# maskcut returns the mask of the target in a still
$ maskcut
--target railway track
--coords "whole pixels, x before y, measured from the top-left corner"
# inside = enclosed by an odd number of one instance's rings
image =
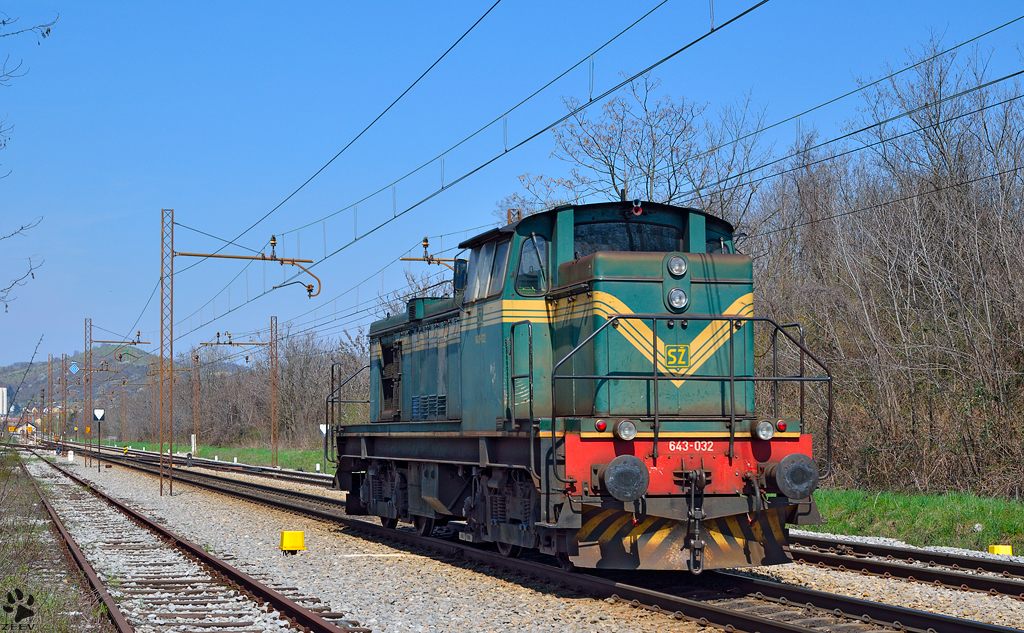
[[[802,534],[792,538],[791,549],[796,562],[852,572],[891,578],[900,578],[951,588],[1012,596],[1024,600],[1024,565],[1015,562],[897,547],[807,536]]]
[[[732,630],[766,633],[808,633],[815,632],[854,633],[898,630],[919,633],[1010,633],[1014,629],[852,598],[727,572],[708,572],[697,579],[676,573],[623,572],[605,573],[566,572],[539,556],[516,560],[459,541],[420,536],[414,530],[388,529],[368,521],[347,516],[342,501],[183,469],[175,473],[179,481],[287,511],[341,524],[375,539],[434,551],[442,555],[486,564],[505,571],[524,575],[600,598],[625,602],[673,617]],[[105,455],[103,459],[152,474],[157,473],[155,467]]]
[[[74,617],[76,630],[84,632],[105,632],[113,630],[105,617],[99,615],[101,603],[98,592],[88,590],[88,579],[82,574],[70,550],[64,547],[58,527],[47,515],[45,501],[34,481],[19,459],[17,469],[10,472],[9,477],[17,479],[19,483],[8,482],[0,485],[18,487],[22,481],[31,492],[28,499],[16,500],[5,494],[0,515],[10,513],[6,519],[11,521],[5,528],[12,531],[2,537],[12,539],[5,545],[28,549],[27,556],[20,557],[27,562],[23,581],[30,586],[26,588],[28,595],[32,587],[47,587],[63,595],[47,597],[56,604],[62,604],[62,608],[56,613],[50,608],[48,613],[35,609],[32,616],[38,619],[29,621],[36,625],[48,615],[57,615],[57,621],[45,622],[57,628],[69,624],[69,620]],[[0,630],[17,630],[8,617],[0,612]],[[0,444],[0,459],[16,451],[17,445]],[[22,538],[25,533],[35,535],[37,543],[32,545],[32,537]],[[83,591],[76,591],[79,586]]]
[[[266,631],[334,633],[371,633],[357,622],[344,619],[343,614],[330,612],[316,597],[303,595],[294,587],[276,587],[245,574],[100,491],[77,476],[44,459],[50,470],[34,466],[33,483],[74,560],[82,569],[118,632],[138,631],[231,631],[235,633],[262,633]],[[44,496],[36,480],[41,479],[50,487],[50,495]]]
[[[333,476],[321,473],[298,471],[236,463],[193,457],[191,466],[225,472],[232,472],[323,487],[333,486]],[[155,464],[159,463],[159,454],[151,451],[118,447],[101,446],[101,455],[127,455],[137,460]],[[95,451],[95,446],[89,446],[83,442],[62,442],[64,446],[80,452],[86,450]],[[175,454],[173,461],[175,467],[186,467],[189,459]],[[55,443],[47,443],[47,446],[56,447]]]

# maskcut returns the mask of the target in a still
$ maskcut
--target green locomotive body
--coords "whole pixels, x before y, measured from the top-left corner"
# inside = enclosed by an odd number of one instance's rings
[[[818,522],[812,494],[819,480],[800,406],[800,417],[780,419],[778,397],[768,404],[772,415],[759,414],[754,402],[757,382],[788,383],[829,382],[827,371],[785,328],[753,314],[752,260],[734,252],[732,226],[698,210],[657,204],[615,203],[559,207],[479,235],[459,245],[470,252],[468,260],[456,260],[453,297],[411,299],[405,312],[374,323],[370,331],[370,420],[363,424],[330,425],[329,436],[338,465],[335,485],[348,491],[348,512],[380,516],[386,525],[409,520],[423,533],[449,522],[463,540],[494,543],[507,555],[529,547],[559,556],[563,563],[587,567],[699,570],[787,562],[785,524]],[[776,347],[780,339],[799,350],[801,361],[820,367],[821,375],[754,376],[754,325],[766,326]],[[336,399],[327,401],[332,416]]]

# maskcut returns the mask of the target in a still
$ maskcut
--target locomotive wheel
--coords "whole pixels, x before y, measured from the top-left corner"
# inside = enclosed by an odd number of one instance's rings
[[[517,558],[522,554],[523,547],[501,542],[495,542],[496,546],[499,553],[503,556],[509,558]]]
[[[422,536],[430,536],[433,531],[435,523],[435,519],[421,516],[414,516],[414,525],[417,532]]]
[[[575,566],[567,553],[561,552],[556,554],[556,559],[560,566],[563,571],[567,572],[571,572],[575,571]]]
[[[380,517],[381,525],[386,529],[395,529],[398,522],[398,518],[392,518]]]

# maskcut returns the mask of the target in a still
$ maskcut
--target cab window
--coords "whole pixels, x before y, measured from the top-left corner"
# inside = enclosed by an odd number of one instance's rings
[[[574,249],[576,257],[584,257],[599,251],[667,252],[680,251],[683,234],[678,228],[667,225],[635,221],[611,221],[577,224],[574,228]]]
[[[501,292],[508,259],[509,241],[499,243],[491,242],[475,247],[471,252],[469,264],[468,281],[466,291],[466,301],[470,302],[496,295]]]
[[[516,291],[523,295],[538,295],[547,292],[546,273],[548,266],[548,250],[546,238],[538,235],[533,235],[523,240],[515,286]]]

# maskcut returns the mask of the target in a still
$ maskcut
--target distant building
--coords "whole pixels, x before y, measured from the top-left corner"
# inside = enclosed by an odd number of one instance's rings
[[[8,413],[8,409],[9,405],[8,400],[8,391],[7,387],[0,387],[0,416],[6,417]]]

